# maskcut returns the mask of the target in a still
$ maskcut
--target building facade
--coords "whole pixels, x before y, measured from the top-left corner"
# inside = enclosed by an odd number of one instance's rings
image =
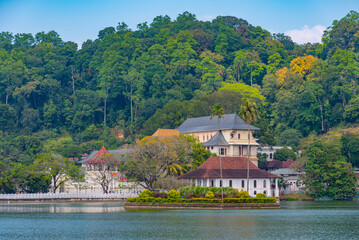
[[[179,176],[180,179],[193,179],[196,186],[211,187],[231,187],[239,189],[247,190],[247,157],[224,157],[212,156],[204,162],[200,167],[192,171]],[[249,185],[248,187],[250,196],[255,197],[257,193],[263,193],[271,197],[279,197],[278,179],[281,177],[260,169],[251,162],[249,163]],[[221,177],[220,170],[222,166],[222,174],[223,184],[221,181]]]
[[[225,114],[222,118],[207,116],[206,117],[190,118],[186,119],[177,129],[180,133],[194,136],[205,145],[206,149],[213,153],[222,156],[243,157],[247,157],[248,151],[248,143],[249,145],[250,160],[258,167],[257,150],[257,146],[259,145],[253,136],[253,132],[261,129],[246,123],[236,114]],[[250,139],[248,142],[248,126],[249,130]]]

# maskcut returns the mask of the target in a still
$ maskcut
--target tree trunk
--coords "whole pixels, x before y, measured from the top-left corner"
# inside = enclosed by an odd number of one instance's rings
[[[247,122],[248,126],[248,141],[247,156],[247,191],[249,194],[249,169],[250,153],[250,127],[248,123]]]

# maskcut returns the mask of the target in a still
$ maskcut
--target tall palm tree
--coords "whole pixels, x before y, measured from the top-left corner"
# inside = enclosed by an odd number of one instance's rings
[[[219,104],[215,104],[214,107],[211,112],[211,116],[210,118],[211,120],[214,116],[218,116],[218,138],[220,134],[220,124],[219,122],[220,118],[223,118],[224,110]],[[222,169],[221,158],[221,154],[220,141],[219,144],[218,148],[219,147],[220,165],[220,169],[221,185],[221,191],[222,203],[223,201],[223,184]]]
[[[253,121],[257,121],[259,118],[258,108],[256,102],[250,99],[246,98],[242,98],[242,103],[240,106],[240,111],[238,115],[247,123],[248,127],[248,139],[247,158],[247,190],[249,193],[249,171],[250,151],[250,123]]]

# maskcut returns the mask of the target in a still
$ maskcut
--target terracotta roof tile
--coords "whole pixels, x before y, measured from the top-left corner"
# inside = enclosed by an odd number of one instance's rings
[[[247,157],[221,157],[222,167],[222,174],[223,178],[247,178]],[[220,178],[220,157],[212,156],[204,162],[200,167],[192,171],[182,175],[178,178],[192,179],[201,178]],[[249,172],[249,178],[281,178],[278,176],[270,173],[260,169],[251,162],[250,161],[249,167],[250,171]]]
[[[105,147],[102,147],[95,155],[95,156],[90,159],[89,159],[83,163],[89,164],[93,164],[104,163],[103,157],[105,154],[109,154],[109,153]]]
[[[175,136],[179,136],[180,134],[180,132],[176,129],[161,129],[159,128],[152,136],[160,137]]]

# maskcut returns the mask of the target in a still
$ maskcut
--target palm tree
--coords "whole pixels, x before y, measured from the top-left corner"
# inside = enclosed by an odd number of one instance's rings
[[[219,119],[222,118],[223,118],[224,110],[219,104],[215,104],[213,109],[212,110],[210,119],[212,119],[214,116],[218,116],[218,136],[219,138],[220,130],[220,126]],[[220,141],[219,143],[219,147],[220,165],[220,169],[221,185],[222,185],[221,187],[222,203],[223,201],[223,186],[222,169],[221,158],[221,154]]]
[[[250,126],[249,124],[253,121],[257,121],[258,118],[259,120],[258,108],[256,102],[250,99],[246,98],[242,98],[242,103],[240,107],[240,112],[238,115],[247,123],[248,127],[248,139],[247,158],[247,190],[249,193],[249,172],[250,144]]]

